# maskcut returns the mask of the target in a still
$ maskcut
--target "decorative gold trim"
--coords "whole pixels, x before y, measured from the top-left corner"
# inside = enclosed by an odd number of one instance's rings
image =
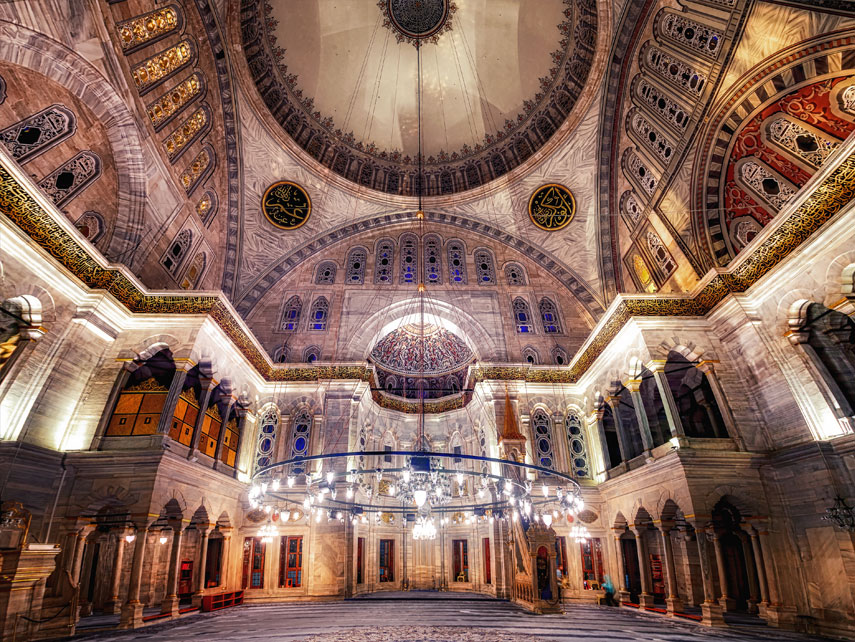
[[[562,184],[552,183],[542,185],[533,191],[528,203],[528,212],[531,222],[540,229],[550,232],[558,231],[564,228],[574,220],[577,209],[577,204],[573,192],[568,188]],[[570,215],[564,223],[557,227],[546,227],[536,221],[532,211],[532,205],[536,196],[543,190],[550,187],[555,187],[565,191],[570,197],[572,208]]]
[[[305,188],[295,182],[282,180],[271,184],[265,191],[261,200],[261,205],[262,211],[266,219],[271,224],[280,229],[287,230],[295,230],[299,228],[307,222],[312,212],[312,202],[310,197]],[[284,185],[292,186],[301,192],[305,197],[308,204],[308,210],[305,216],[301,222],[295,226],[283,226],[273,221],[267,213],[265,206],[268,196],[272,190]]]

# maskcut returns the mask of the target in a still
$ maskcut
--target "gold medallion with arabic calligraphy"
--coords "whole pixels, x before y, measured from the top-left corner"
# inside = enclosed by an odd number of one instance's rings
[[[311,201],[306,191],[298,184],[288,181],[280,181],[273,184],[266,190],[262,199],[262,208],[267,219],[274,225],[282,229],[297,229],[307,221],[311,212]]]
[[[559,184],[546,184],[537,189],[530,198],[528,209],[531,220],[538,227],[544,230],[551,231],[560,230],[569,224],[574,217],[576,210],[575,199],[569,189]]]

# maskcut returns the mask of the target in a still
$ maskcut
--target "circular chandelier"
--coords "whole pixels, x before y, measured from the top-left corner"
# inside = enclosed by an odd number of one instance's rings
[[[420,451],[384,451],[345,452],[292,458],[260,469],[255,473],[249,495],[251,509],[264,511],[271,519],[259,532],[260,537],[275,537],[278,532],[274,522],[336,520],[357,523],[382,522],[392,525],[399,518],[404,525],[413,523],[413,539],[434,539],[442,526],[506,520],[541,523],[550,528],[555,519],[563,516],[573,518],[584,508],[579,484],[568,475],[536,465],[510,460],[456,453]],[[347,467],[347,462],[361,462],[367,457],[401,457],[404,465],[373,468]],[[307,465],[313,462],[316,470],[310,472]],[[294,468],[306,470],[294,475]],[[535,475],[539,488],[535,489]]]

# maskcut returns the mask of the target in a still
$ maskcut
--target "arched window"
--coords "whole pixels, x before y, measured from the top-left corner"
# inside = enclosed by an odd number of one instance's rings
[[[328,301],[325,297],[321,296],[314,301],[311,308],[311,314],[309,322],[309,329],[313,331],[323,331],[327,330],[328,323],[329,305]]]
[[[755,157],[750,157],[737,162],[736,181],[754,195],[777,211],[781,210],[796,194],[798,188],[776,171]]]
[[[507,263],[504,269],[508,286],[525,286],[527,282],[524,269],[518,263]]]
[[[648,149],[657,158],[667,167],[672,158],[674,149],[674,144],[664,135],[638,110],[634,108],[628,116],[629,128],[636,136],[636,139]]]
[[[647,235],[647,242],[648,248],[662,273],[664,279],[668,276],[676,269],[676,264],[660,239],[654,232],[648,230]]]
[[[315,280],[315,284],[334,284],[337,271],[337,268],[335,263],[331,261],[324,261],[318,265]]]
[[[684,131],[689,121],[689,113],[681,104],[674,100],[656,86],[639,75],[640,79],[636,87],[636,94],[639,100],[649,109],[679,131]]]
[[[303,361],[310,364],[314,363],[318,361],[320,357],[320,348],[317,346],[309,346],[304,350],[303,355]]]
[[[540,357],[538,352],[533,347],[529,346],[523,349],[522,353],[524,361],[532,365],[536,365],[540,364]]]
[[[554,465],[551,420],[548,414],[543,409],[536,409],[532,416],[532,430],[534,437],[535,453],[537,464],[540,466],[551,469]]]
[[[487,443],[487,437],[484,428],[480,427],[477,429],[477,433],[479,448],[479,455],[485,458],[488,456]],[[487,461],[482,461],[480,467],[481,473],[485,475],[489,473],[489,465]]]
[[[656,286],[647,264],[639,254],[633,254],[632,259],[632,265],[634,274],[636,278],[640,290],[651,293],[656,291]]]
[[[188,105],[199,96],[205,94],[205,85],[204,76],[200,71],[196,71],[171,90],[150,103],[146,107],[146,111],[155,131],[159,131]]]
[[[569,361],[568,356],[565,350],[558,346],[555,346],[552,350],[552,354],[553,360],[555,364],[561,366],[566,365]]]
[[[840,141],[816,128],[801,122],[786,114],[778,113],[765,123],[766,129],[770,141],[791,156],[815,169],[819,168],[840,145]]]
[[[388,239],[381,239],[377,244],[376,248],[375,271],[374,282],[377,284],[391,284],[393,280],[394,248],[394,244],[392,240]]]
[[[260,427],[256,451],[255,470],[262,468],[271,464],[279,425],[279,415],[275,407],[271,405],[261,412]]]
[[[285,363],[288,361],[289,353],[289,348],[285,345],[280,346],[274,351],[272,359],[274,363]]]
[[[0,141],[13,158],[22,164],[36,157],[72,135],[76,129],[76,119],[73,113],[67,108],[59,104],[55,104],[14,124],[0,132]]]
[[[310,439],[311,437],[312,415],[308,410],[304,408],[296,413],[294,418],[291,439],[290,458],[301,457],[309,456]],[[300,475],[306,471],[306,465],[302,461],[291,465],[291,472],[295,475]]]
[[[204,146],[180,175],[179,180],[185,191],[188,196],[192,195],[196,188],[204,182],[204,181],[213,170],[214,166],[215,154],[213,147],[206,143]]]
[[[193,143],[202,136],[210,129],[212,121],[209,106],[203,104],[191,114],[172,131],[163,141],[163,148],[170,162],[174,164]]]
[[[517,334],[518,333],[533,333],[533,328],[531,324],[531,315],[528,303],[522,297],[517,297],[513,302],[513,309]]]
[[[441,253],[442,241],[437,235],[426,235],[423,243],[424,251],[424,272],[426,284],[441,284]]]
[[[544,296],[539,303],[539,309],[543,326],[544,333],[561,333],[561,326],[556,304],[550,299]]]
[[[93,152],[88,150],[80,152],[53,172],[41,180],[38,185],[54,203],[58,207],[65,205],[92,183],[101,175],[101,159]]]
[[[453,284],[467,284],[465,257],[465,247],[463,243],[456,240],[448,241],[447,249],[448,257],[449,281]]]
[[[623,157],[623,170],[627,177],[641,188],[643,192],[649,195],[653,194],[657,186],[657,179],[649,168],[644,163],[634,151],[628,148]]]
[[[195,51],[191,39],[186,39],[173,46],[161,51],[132,68],[132,78],[141,96],[167,79],[179,70],[189,64],[195,57]]]
[[[218,200],[215,192],[207,189],[203,195],[197,203],[195,208],[197,214],[203,223],[206,224],[213,220],[216,214],[218,206]]]
[[[183,17],[176,5],[170,5],[134,17],[130,19],[117,23],[116,28],[123,53],[128,54],[154,42],[179,29],[183,24]]]
[[[360,285],[364,283],[364,278],[366,259],[366,251],[362,248],[352,248],[348,254],[347,261],[346,283],[354,285],[358,284]]]
[[[104,220],[100,213],[93,211],[86,211],[74,224],[77,229],[93,244],[102,238],[105,228]]]
[[[629,228],[632,229],[637,225],[641,218],[643,209],[630,189],[622,194],[620,201],[620,209]]]
[[[162,266],[172,275],[176,274],[190,249],[193,236],[192,231],[188,229],[184,229],[175,237],[161,261]]]
[[[180,285],[181,289],[192,289],[198,286],[204,273],[207,262],[207,256],[205,252],[199,252],[193,259],[185,273]]]
[[[400,283],[416,283],[418,277],[417,273],[418,267],[418,251],[417,247],[418,243],[417,239],[414,235],[408,234],[401,237],[400,244]]]
[[[297,331],[300,320],[302,309],[302,302],[299,296],[293,295],[286,303],[284,307],[281,326],[282,331],[289,332]]]
[[[683,15],[670,12],[662,9],[656,19],[658,28],[660,34],[689,49],[700,53],[711,58],[715,58],[721,49],[722,35],[707,26],[687,18]]]
[[[575,412],[571,411],[566,415],[565,422],[566,432],[569,446],[570,462],[570,468],[575,477],[586,478],[590,477],[587,455],[587,450],[582,421],[581,417]]]
[[[688,64],[652,45],[645,45],[642,49],[641,57],[643,61],[643,65],[657,75],[680,88],[695,96],[700,96],[707,78]]]
[[[483,249],[475,251],[474,255],[476,271],[479,285],[487,285],[485,284],[495,285],[496,281],[493,257],[489,251]]]

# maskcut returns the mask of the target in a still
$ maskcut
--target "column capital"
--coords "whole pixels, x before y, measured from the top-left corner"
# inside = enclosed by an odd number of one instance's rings
[[[642,379],[630,379],[625,382],[625,386],[631,393],[635,393],[639,392],[642,384]]]
[[[653,359],[644,365],[651,373],[664,372],[667,363],[667,359]]]
[[[676,522],[672,520],[662,520],[658,521],[654,520],[654,524],[663,534],[667,534],[671,532],[676,526]]]
[[[711,373],[715,370],[715,366],[721,362],[717,360],[702,360],[697,363],[695,367],[699,370],[705,374]]]
[[[604,397],[604,402],[608,404],[613,410],[616,410],[620,402],[620,396],[615,396],[610,394]]]

